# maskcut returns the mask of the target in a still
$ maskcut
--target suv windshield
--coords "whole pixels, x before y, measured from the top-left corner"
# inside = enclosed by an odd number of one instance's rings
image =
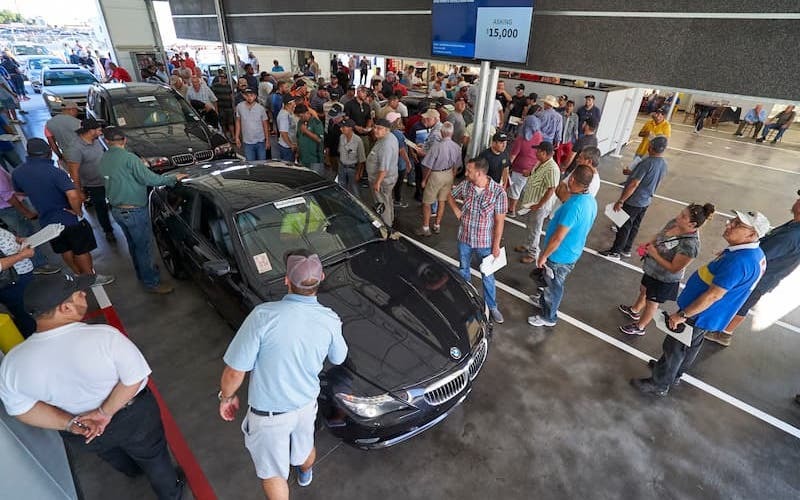
[[[364,206],[338,187],[328,187],[317,191],[263,205],[237,214],[236,223],[248,258],[252,259],[260,276],[269,279],[285,274],[284,255],[290,250],[302,248],[317,254],[323,261],[368,242],[385,238],[385,230],[379,220],[369,213]]]
[[[144,95],[118,98],[116,96],[112,99],[114,115],[119,126],[135,128],[151,127],[199,121],[200,119],[186,102],[169,93],[164,92],[156,95]]]
[[[55,58],[51,58],[39,59],[41,58],[33,59],[28,60],[28,66],[32,69],[41,69],[45,66],[53,65],[58,64],[63,64],[63,61],[60,60],[54,57]]]
[[[44,73],[43,80],[45,86],[87,85],[93,84],[98,80],[90,73],[83,70],[49,70]]]

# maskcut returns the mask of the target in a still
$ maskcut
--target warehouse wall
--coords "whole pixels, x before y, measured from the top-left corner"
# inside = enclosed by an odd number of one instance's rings
[[[685,0],[665,0],[657,4],[636,4],[637,12],[630,12],[632,3],[624,0],[542,0],[537,2],[527,65],[504,67],[614,82],[790,100],[799,98],[800,65],[794,60],[800,40],[800,3],[795,0],[758,1],[754,0],[719,0],[712,2]],[[403,2],[379,0],[222,0],[231,42],[420,58],[430,58],[430,0],[407,0]],[[218,40],[214,0],[170,0],[177,34],[185,39]]]

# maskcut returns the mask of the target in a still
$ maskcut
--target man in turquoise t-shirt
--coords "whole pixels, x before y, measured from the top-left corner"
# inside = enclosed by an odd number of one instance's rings
[[[643,393],[665,396],[670,388],[691,365],[699,352],[706,333],[724,328],[740,308],[760,279],[766,267],[766,259],[759,245],[759,239],[769,231],[770,225],[765,216],[758,212],[736,212],[736,218],[728,221],[723,236],[729,245],[717,258],[693,273],[677,300],[679,310],[669,317],[669,327],[675,329],[685,322],[694,327],[689,347],[668,334],[662,344],[663,354],[652,366],[652,377],[631,380],[631,384]]]
[[[549,272],[544,273],[547,285],[541,293],[540,302],[541,315],[534,315],[528,318],[528,323],[533,326],[555,326],[557,319],[557,311],[564,293],[564,282],[582,253],[585,242],[597,214],[597,202],[587,190],[594,176],[592,168],[581,164],[568,179],[568,188],[571,196],[552,216],[544,241],[544,248],[537,261],[537,267],[542,268],[546,265],[552,272],[552,278]]]

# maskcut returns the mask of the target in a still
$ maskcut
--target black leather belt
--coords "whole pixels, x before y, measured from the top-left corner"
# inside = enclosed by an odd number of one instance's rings
[[[452,167],[448,168],[439,170],[432,170],[432,172],[444,172],[452,170]]]
[[[149,387],[147,386],[143,389],[127,402],[123,405],[121,409],[124,409],[129,407],[136,403],[140,398],[142,396],[150,392]]]
[[[288,412],[274,412],[257,410],[257,409],[250,407],[250,411],[254,414],[259,416],[263,416],[270,417],[277,416]]]

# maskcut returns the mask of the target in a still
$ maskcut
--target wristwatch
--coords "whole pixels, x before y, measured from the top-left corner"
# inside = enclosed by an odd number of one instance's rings
[[[220,402],[227,402],[231,400],[235,397],[235,393],[232,395],[227,397],[223,396],[223,394],[222,390],[219,390],[217,397]]]
[[[676,314],[682,318],[687,318],[687,316],[684,310],[680,309],[681,310],[678,310]]]

